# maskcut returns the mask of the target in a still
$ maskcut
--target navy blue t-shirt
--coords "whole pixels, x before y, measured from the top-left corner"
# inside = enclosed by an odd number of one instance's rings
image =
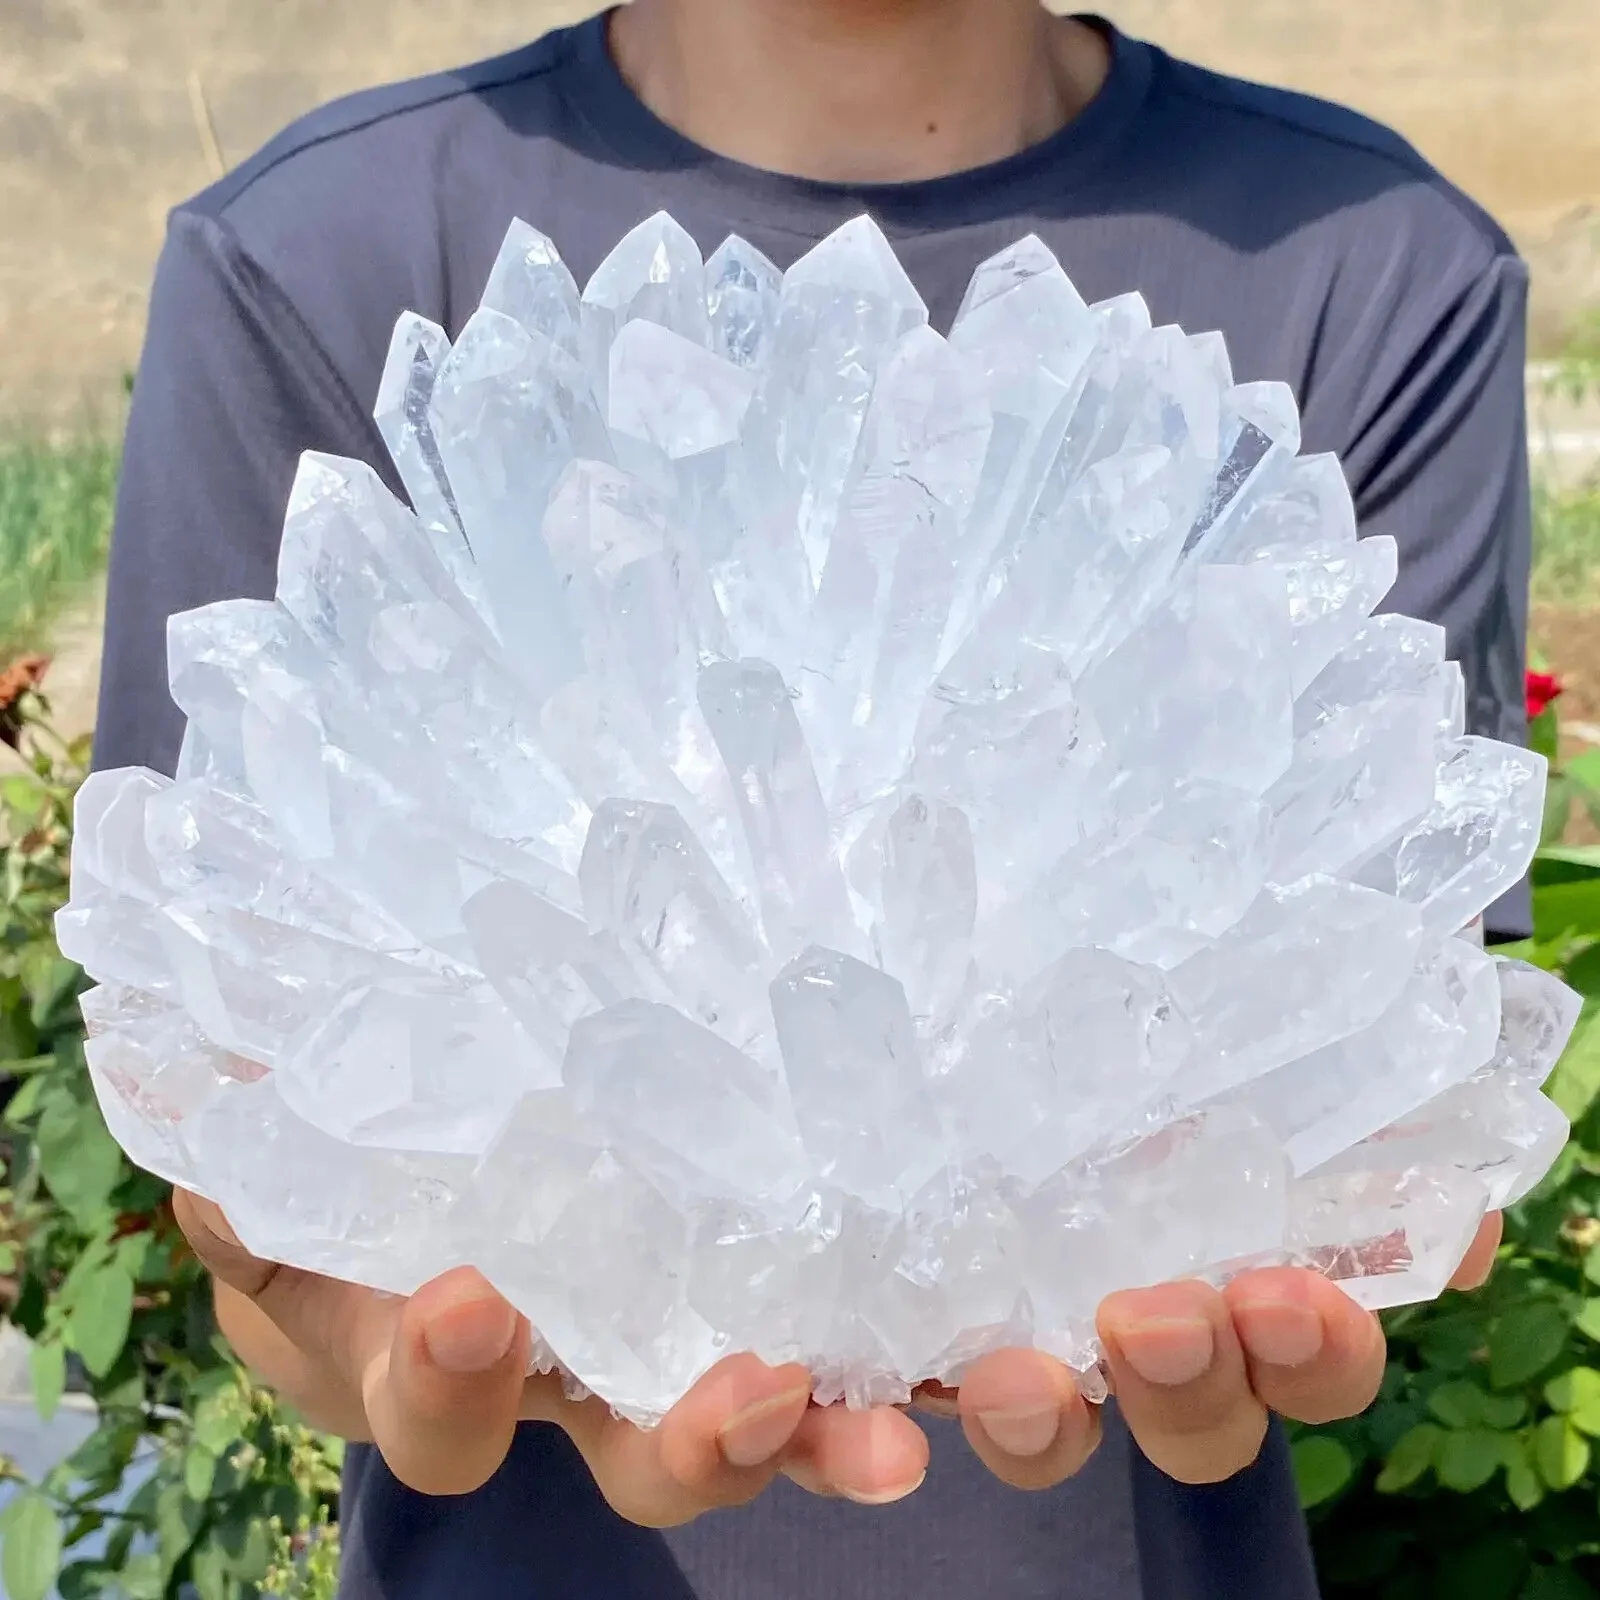
[[[1113,45],[1109,78],[1090,106],[1053,138],[987,168],[914,184],[846,188],[759,172],[696,147],[651,114],[614,69],[602,18],[464,70],[360,95],[313,114],[171,217],[130,421],[112,557],[97,762],[172,768],[183,726],[165,688],[164,623],[169,614],[226,597],[271,595],[283,512],[298,455],[307,448],[369,460],[396,483],[370,415],[393,321],[411,308],[457,332],[477,301],[509,221],[520,216],[551,236],[581,282],[629,227],[665,207],[710,251],[737,231],[783,266],[862,209],[877,217],[942,327],[979,261],[1031,231],[1052,247],[1088,300],[1139,289],[1158,321],[1224,332],[1238,378],[1287,380],[1302,404],[1305,448],[1342,456],[1364,532],[1394,535],[1401,555],[1393,608],[1442,623],[1465,670],[1472,731],[1520,741],[1530,531],[1523,384],[1526,272],[1502,232],[1395,135],[1344,109],[1204,72],[1098,23]],[[1077,1480],[1043,1495],[1010,1491],[985,1474],[953,1428],[933,1422],[933,1465],[921,1491],[887,1510],[818,1501],[783,1483],[753,1504],[665,1535],[630,1527],[607,1509],[563,1434],[524,1426],[502,1471],[478,1494],[432,1502],[403,1489],[369,1449],[351,1451],[343,1509],[347,1600],[1045,1600],[1310,1600],[1316,1589],[1280,1434],[1253,1469],[1218,1487],[1180,1487],[1146,1464],[1112,1416],[1105,1447]],[[1490,931],[1513,937],[1528,931],[1525,891],[1495,908]]]

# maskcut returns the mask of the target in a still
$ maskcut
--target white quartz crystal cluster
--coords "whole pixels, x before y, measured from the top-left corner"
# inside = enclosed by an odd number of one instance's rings
[[[543,1362],[647,1424],[726,1352],[808,1363],[820,1400],[891,1401],[1001,1345],[1037,1344],[1095,1381],[1095,1306],[1112,1289],[1278,1261],[1316,1266],[1372,1307],[1439,1293],[1485,1209],[1517,1199],[1547,1170],[1567,1130],[1540,1088],[1575,1021],[1576,999],[1556,981],[1457,936],[1527,869],[1540,824],[1544,769],[1536,755],[1465,733],[1463,681],[1438,626],[1374,612],[1397,574],[1394,542],[1358,534],[1338,461],[1300,453],[1296,404],[1280,383],[1235,383],[1221,338],[1155,325],[1137,294],[1090,306],[1035,238],[982,264],[946,338],[870,221],[844,226],[783,273],[736,237],[704,263],[688,233],[663,214],[628,234],[581,292],[547,238],[515,224],[457,341],[415,315],[397,326],[375,413],[414,512],[366,464],[307,455],[288,506],[275,601],[224,601],[171,620],[170,685],[189,723],[177,776],[104,771],[83,789],[62,947],[91,972],[89,1059],[109,1127],[138,1164],[214,1199],[260,1255],[403,1294],[456,1263],[475,1263],[533,1322]]]

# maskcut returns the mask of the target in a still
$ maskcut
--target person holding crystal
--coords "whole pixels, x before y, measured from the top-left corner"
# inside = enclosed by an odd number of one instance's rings
[[[1289,380],[1303,409],[1306,449],[1339,452],[1365,533],[1392,533],[1402,554],[1393,608],[1443,624],[1466,673],[1471,728],[1518,740],[1530,523],[1522,387],[1526,272],[1502,232],[1395,135],[1343,109],[1201,71],[1092,17],[1057,17],[1028,0],[638,0],[492,62],[361,95],[313,114],[172,216],[133,401],[113,549],[97,764],[173,768],[182,727],[163,680],[167,616],[226,596],[270,596],[283,506],[299,453],[310,448],[388,465],[370,415],[390,327],[409,308],[457,332],[514,215],[548,232],[580,280],[627,229],[664,206],[710,251],[735,230],[783,266],[863,209],[881,223],[942,328],[977,262],[1032,231],[1056,253],[1088,300],[1138,288],[1159,320],[1223,332],[1239,375]],[[997,1353],[909,1408],[857,1412],[811,1405],[808,1373],[733,1356],[710,1372],[655,1431],[642,1432],[526,1370],[534,1331],[471,1270],[456,1270],[403,1301],[252,1258],[214,1205],[180,1193],[179,1221],[216,1281],[218,1320],[245,1359],[315,1424],[351,1440],[342,1515],[348,1600],[834,1600],[1015,1600],[1058,1593],[1079,1600],[1311,1600],[1316,1586],[1277,1414],[1314,1422],[1357,1413],[1374,1395],[1384,1360],[1379,1324],[1322,1277],[1285,1268],[1243,1274],[1222,1291],[1184,1282],[1113,1295],[1098,1317],[1114,1405],[1087,1405],[1065,1367],[1028,1350]],[[1491,1218],[1458,1271],[1459,1285],[1485,1276],[1499,1235]],[[1491,939],[1528,933],[1526,897],[1512,897],[1487,919]]]

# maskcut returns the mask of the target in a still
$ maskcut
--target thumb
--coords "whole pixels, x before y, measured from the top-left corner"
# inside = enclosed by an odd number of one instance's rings
[[[460,1494],[481,1486],[500,1466],[514,1437],[532,1338],[524,1321],[472,1268],[457,1269],[426,1285],[408,1300],[261,1260],[248,1252],[214,1203],[180,1191],[175,1196],[175,1213],[196,1254],[212,1274],[256,1304],[322,1379],[358,1397],[372,1437],[394,1475],[409,1487],[426,1494]]]
[[[374,1322],[374,1342],[361,1361],[360,1386],[374,1440],[395,1477],[416,1491],[432,1495],[461,1495],[482,1486],[503,1463],[515,1432],[531,1351],[531,1335],[526,1321],[473,1269],[460,1267],[429,1283],[407,1301],[387,1329]]]

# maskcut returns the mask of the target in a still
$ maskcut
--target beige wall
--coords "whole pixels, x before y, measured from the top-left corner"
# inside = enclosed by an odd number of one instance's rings
[[[226,156],[238,160],[299,111],[345,89],[485,54],[591,8],[581,0],[0,0],[0,349],[0,413],[59,412],[106,394],[135,357],[144,295],[166,208],[207,181],[208,167],[190,82],[200,85]],[[1600,295],[1600,0],[1223,0],[1105,0],[1120,21],[1183,52],[1236,71],[1346,99],[1394,123],[1507,221],[1536,264],[1539,327],[1547,336],[1582,298]]]
[[[1209,65],[1348,103],[1398,128],[1447,174],[1499,217],[1530,256],[1536,272],[1536,333],[1547,346],[1578,305],[1600,300],[1600,0],[1298,0],[1107,0],[1110,11],[1124,26]]]

